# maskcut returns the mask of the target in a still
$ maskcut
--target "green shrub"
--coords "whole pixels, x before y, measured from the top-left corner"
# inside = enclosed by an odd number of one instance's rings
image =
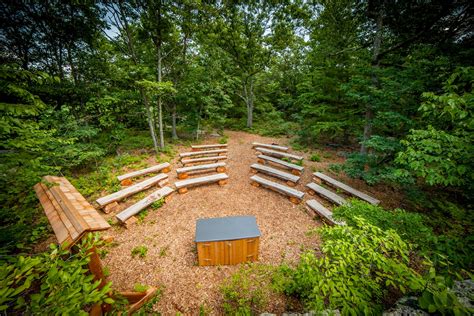
[[[296,268],[282,267],[281,271],[285,277],[282,282],[282,286],[287,294],[295,295],[302,299],[307,309],[319,311],[326,309],[339,309],[343,315],[380,314],[383,309],[383,303],[388,303],[387,298],[392,302],[398,297],[408,294],[419,295],[419,307],[430,312],[439,312],[446,314],[467,315],[468,311],[460,304],[449,288],[451,280],[438,275],[429,261],[422,262],[422,266],[418,268],[422,271],[426,269],[429,273],[424,277],[410,267],[410,245],[404,242],[394,230],[383,230],[371,224],[361,217],[353,217],[353,226],[344,226],[326,227],[316,230],[320,233],[323,244],[321,248],[322,257],[318,257],[313,251],[302,254],[300,262]]]
[[[250,315],[259,314],[263,312],[271,296],[276,290],[272,283],[273,276],[276,271],[275,267],[258,264],[250,264],[241,267],[239,271],[224,281],[221,287],[221,291],[224,301],[223,307],[226,315]]]
[[[9,314],[23,313],[41,315],[88,315],[85,309],[97,303],[111,303],[115,302],[107,296],[111,289],[111,282],[99,290],[100,281],[93,281],[93,275],[87,275],[89,258],[87,252],[93,245],[98,246],[98,236],[94,237],[90,234],[78,247],[78,252],[74,253],[51,245],[51,251],[40,255],[27,257],[19,256],[0,264],[0,311]]]
[[[148,248],[146,246],[142,245],[141,246],[137,246],[132,249],[131,253],[132,257],[140,256],[138,257],[142,258],[145,258],[147,254],[148,250]]]
[[[384,230],[393,229],[406,241],[422,249],[427,251],[433,246],[435,239],[432,229],[425,225],[423,216],[419,214],[410,212],[400,209],[396,209],[392,211],[388,211],[380,206],[373,205],[357,199],[352,199],[349,203],[335,208],[333,212],[335,218],[345,220],[347,224],[352,226],[356,224],[356,218],[363,217],[367,222]]]
[[[316,162],[320,162],[321,161],[321,157],[317,154],[312,154],[310,157],[310,161]]]
[[[145,292],[147,291],[149,287],[146,285],[144,285],[140,283],[136,283],[134,286],[134,291],[139,292]]]

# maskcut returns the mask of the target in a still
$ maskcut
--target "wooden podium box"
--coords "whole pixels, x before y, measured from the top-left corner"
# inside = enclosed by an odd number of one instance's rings
[[[218,265],[233,265],[244,262],[258,260],[260,232],[257,225],[255,217],[251,216],[236,216],[234,217],[229,217],[202,219],[198,219],[196,225],[196,236],[195,241],[197,246],[199,266]]]

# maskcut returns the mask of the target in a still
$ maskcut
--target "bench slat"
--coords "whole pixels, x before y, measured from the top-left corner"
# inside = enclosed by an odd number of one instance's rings
[[[281,158],[285,158],[292,159],[300,161],[304,159],[302,158],[304,157],[291,154],[285,152],[281,152],[269,149],[261,148],[262,147],[257,147],[256,150],[262,153],[267,155]]]
[[[285,152],[289,150],[289,148],[284,146],[275,145],[271,144],[267,144],[255,142],[253,142],[252,145],[252,147],[260,147],[272,149],[283,151],[285,151]]]
[[[304,167],[294,164],[290,163],[280,159],[275,158],[270,156],[264,155],[258,155],[258,158],[278,164],[288,169],[296,170],[302,172],[304,169]]]
[[[167,162],[157,165],[144,169],[136,171],[123,175],[118,176],[117,179],[120,181],[130,178],[139,176],[144,175],[150,173],[155,173],[170,167],[170,164]]]
[[[175,182],[175,186],[179,189],[185,187],[190,186],[207,183],[217,182],[221,180],[225,180],[229,178],[227,174],[223,173],[218,173],[220,174],[215,174],[207,176],[189,179],[184,180]]]
[[[379,200],[372,197],[347,185],[328,176],[320,172],[316,172],[312,174],[316,177],[319,178],[324,181],[353,195],[374,205],[378,205],[380,202]]]
[[[140,212],[143,209],[147,207],[156,201],[161,199],[165,197],[174,192],[173,188],[166,186],[152,193],[148,196],[134,204],[129,207],[120,213],[116,215],[116,218],[122,222],[124,222],[129,218]]]
[[[200,170],[213,169],[220,167],[225,167],[227,163],[223,162],[218,162],[220,163],[205,164],[187,167],[180,168],[176,169],[177,174],[188,172],[196,171]]]
[[[336,204],[341,205],[342,205],[348,202],[344,199],[344,198],[329,190],[315,183],[311,182],[306,185],[307,187],[315,192],[320,195]]]
[[[216,154],[225,153],[229,151],[226,149],[217,149],[215,150],[201,151],[189,152],[181,153],[179,154],[180,158],[190,157],[195,156],[212,155]]]
[[[191,148],[193,149],[197,149],[214,148],[220,148],[227,147],[227,144],[205,144],[203,145],[191,145]]]
[[[280,170],[267,166],[259,164],[253,164],[252,163],[251,168],[256,170],[278,178],[296,183],[299,181],[300,177]]]
[[[95,201],[102,207],[108,204],[125,198],[136,193],[144,190],[168,178],[168,175],[162,173],[153,177],[131,186],[124,189],[111,194],[100,198]]]
[[[192,163],[202,162],[213,161],[223,160],[227,159],[227,156],[214,156],[212,157],[194,158],[189,159],[185,159],[181,160],[181,163],[184,165]]]
[[[317,201],[313,199],[311,200],[306,201],[307,206],[322,217],[323,217],[331,223],[331,224],[336,225],[345,225],[345,223],[343,222],[337,221],[332,217],[333,213]]]
[[[297,198],[301,200],[304,196],[305,193],[300,191],[281,184],[279,183],[274,182],[261,177],[255,175],[250,178],[250,179],[262,185],[263,186],[276,191],[285,195]]]

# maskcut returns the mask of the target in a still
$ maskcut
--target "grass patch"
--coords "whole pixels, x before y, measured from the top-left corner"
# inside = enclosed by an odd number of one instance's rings
[[[310,161],[316,162],[320,162],[321,161],[321,157],[317,154],[312,154],[310,157]]]
[[[148,250],[148,248],[146,246],[142,245],[140,246],[134,247],[131,252],[132,257],[136,257],[137,256],[141,258],[145,258],[147,254]]]

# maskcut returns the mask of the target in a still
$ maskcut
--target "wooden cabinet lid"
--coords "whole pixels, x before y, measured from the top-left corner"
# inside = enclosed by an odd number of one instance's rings
[[[195,242],[204,242],[241,239],[260,237],[260,232],[256,222],[256,218],[253,216],[235,216],[233,217],[212,218],[204,219],[198,219],[196,223],[196,229]]]

